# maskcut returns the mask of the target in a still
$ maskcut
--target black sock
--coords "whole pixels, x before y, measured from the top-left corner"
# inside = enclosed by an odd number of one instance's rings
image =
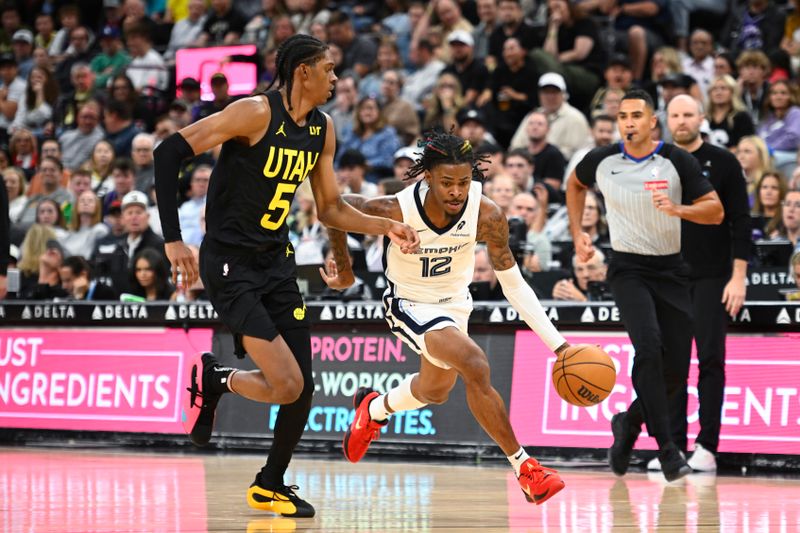
[[[228,381],[233,372],[237,370],[237,369],[230,367],[225,367],[218,365],[205,370],[204,383],[204,389],[216,394],[223,394],[229,392]]]

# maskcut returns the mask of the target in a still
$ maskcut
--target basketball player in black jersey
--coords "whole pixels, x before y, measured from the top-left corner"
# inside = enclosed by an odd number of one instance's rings
[[[259,370],[245,371],[219,365],[211,353],[194,365],[184,414],[189,420],[191,441],[204,446],[210,439],[216,406],[223,393],[232,392],[256,401],[281,404],[269,457],[246,494],[250,507],[296,517],[314,516],[314,508],[295,494],[295,486],[285,486],[283,477],[307,421],[313,393],[309,326],[304,305],[296,283],[296,265],[285,222],[297,187],[310,175],[319,218],[328,227],[349,231],[386,235],[406,252],[416,249],[419,238],[411,227],[385,218],[361,214],[340,199],[334,173],[335,131],[331,119],[316,108],[330,98],[336,79],[328,46],[311,36],[297,35],[287,40],[277,52],[278,89],[234,102],[223,110],[187,127],[165,140],[155,152],[156,190],[168,257],[173,267],[173,281],[180,272],[184,286],[191,286],[198,278],[198,268],[188,247],[182,242],[176,204],[178,171],[181,161],[222,143],[222,150],[211,177],[206,206],[207,232],[201,247],[199,272],[214,308],[234,335],[236,356],[250,355]],[[349,264],[347,257],[334,258],[342,265]]]

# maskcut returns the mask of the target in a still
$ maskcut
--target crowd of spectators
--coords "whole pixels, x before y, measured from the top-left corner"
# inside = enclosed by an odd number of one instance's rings
[[[154,195],[153,149],[178,129],[216,112],[243,95],[233,90],[225,73],[228,62],[255,63],[258,93],[274,80],[276,47],[296,32],[312,34],[330,45],[338,77],[335,95],[324,108],[334,119],[338,147],[335,163],[340,190],[370,196],[393,193],[409,185],[403,174],[415,157],[416,142],[427,129],[442,128],[467,138],[486,160],[484,190],[508,215],[513,252],[542,298],[572,300],[606,298],[604,257],[609,243],[602,196],[589,194],[581,224],[599,251],[587,265],[573,257],[565,206],[564,181],[589,149],[619,141],[615,118],[625,90],[639,86],[652,93],[660,120],[652,138],[670,141],[664,118],[666,106],[677,94],[689,94],[704,103],[707,120],[702,130],[707,142],[732,150],[743,167],[752,206],[754,251],[762,242],[785,244],[785,252],[754,253],[752,266],[800,269],[800,91],[800,3],[769,0],[414,0],[91,0],[72,3],[41,0],[3,3],[0,13],[0,170],[9,194],[13,261],[23,274],[18,298],[49,298],[154,300],[203,298],[202,286],[172,287]],[[218,148],[185,164],[181,177],[180,220],[186,242],[196,250],[203,238],[205,197]],[[307,183],[299,191],[288,222],[299,264],[320,264],[325,259],[327,237],[316,216]],[[254,43],[256,55],[225,57],[203,85],[200,74],[176,79],[177,53],[180,49]],[[382,247],[374,236],[349,238],[357,271],[380,271]],[[481,257],[476,258],[477,296],[499,296]],[[359,287],[350,297],[370,295]]]

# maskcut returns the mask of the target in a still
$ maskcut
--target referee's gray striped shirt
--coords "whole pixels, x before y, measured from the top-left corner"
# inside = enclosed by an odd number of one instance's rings
[[[588,153],[576,168],[576,176],[586,186],[591,187],[596,183],[605,200],[612,249],[616,251],[651,256],[673,255],[681,251],[681,222],[679,218],[666,215],[656,209],[652,201],[653,189],[661,190],[676,204],[688,204],[713,190],[711,183],[702,174],[698,161],[687,152],[672,145],[660,142],[651,154],[637,159],[626,153],[622,142],[605,147],[597,148]]]

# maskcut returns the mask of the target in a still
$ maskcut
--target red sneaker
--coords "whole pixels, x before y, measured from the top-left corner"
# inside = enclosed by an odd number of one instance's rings
[[[564,488],[565,484],[558,474],[556,470],[541,466],[534,458],[529,458],[522,466],[520,470],[520,474],[517,479],[528,502],[541,504]]]
[[[343,449],[345,457],[352,463],[358,462],[365,454],[372,441],[378,439],[382,428],[388,424],[388,419],[380,422],[371,419],[369,412],[369,402],[380,395],[372,389],[366,388],[359,388],[354,397],[354,406],[356,410],[354,419],[347,431],[343,440]]]

